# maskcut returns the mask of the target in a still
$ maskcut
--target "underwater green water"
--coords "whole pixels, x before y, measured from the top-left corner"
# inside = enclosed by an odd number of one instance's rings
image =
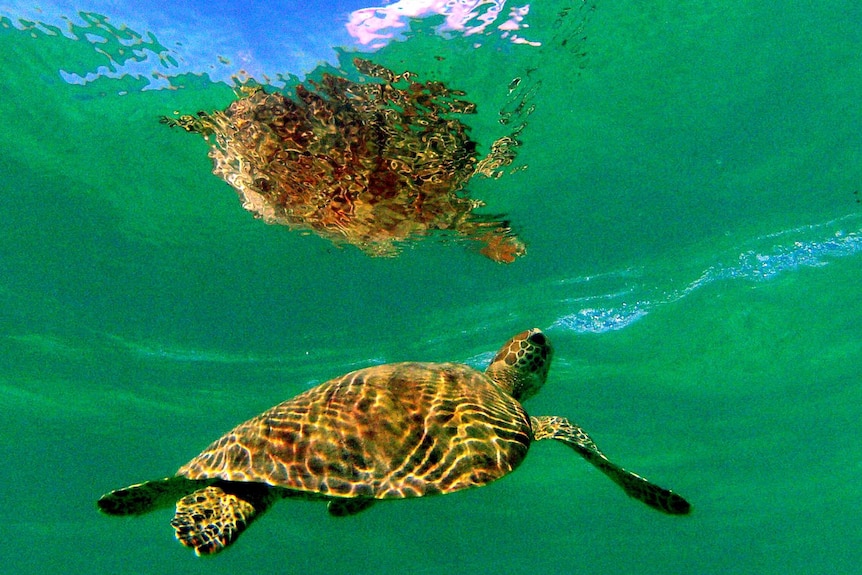
[[[782,6],[755,0],[729,5],[628,2],[533,6],[524,36],[542,46],[519,45],[494,35],[440,35],[423,25],[366,57],[464,90],[479,112],[465,120],[481,148],[507,132],[498,115],[526,97],[516,172],[467,185],[492,213],[506,212],[528,253],[510,265],[495,264],[461,241],[431,238],[405,246],[398,258],[370,258],[356,249],[252,219],[226,184],[213,175],[204,140],[158,123],[160,115],[224,108],[235,98],[231,86],[203,75],[183,72],[154,90],[149,76],[103,74],[81,85],[61,74],[94,72],[106,64],[105,45],[78,29],[76,37],[22,24],[14,8],[0,12],[0,86],[0,459],[0,557],[7,573],[581,573],[853,573],[862,561],[859,475],[862,470],[862,103],[862,8],[837,1]],[[516,473],[484,488],[442,497],[382,504],[349,519],[330,518],[321,504],[282,501],[219,557],[200,559],[174,542],[168,510],[129,520],[101,516],[94,501],[109,489],[169,474],[233,425],[314,384],[361,366],[398,360],[465,361],[480,366],[511,335],[532,325],[545,329],[557,349],[548,384],[526,407],[530,413],[565,415],[583,426],[612,460],[684,495],[695,506],[691,517],[665,517],[639,504],[564,447],[540,442]],[[510,95],[508,85],[517,76],[522,91]]]

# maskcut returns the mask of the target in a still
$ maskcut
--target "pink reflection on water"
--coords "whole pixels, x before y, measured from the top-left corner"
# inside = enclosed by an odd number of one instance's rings
[[[446,17],[445,22],[440,31],[456,31],[466,36],[484,33],[498,20],[505,7],[506,0],[400,0],[387,6],[363,8],[352,13],[346,27],[349,33],[362,44],[375,48],[383,47],[401,29],[406,28],[409,19],[441,15]],[[523,22],[531,7],[527,4],[519,7],[511,7],[507,19],[495,27],[507,38],[516,43],[537,46],[541,43],[528,40],[514,33],[529,26]]]

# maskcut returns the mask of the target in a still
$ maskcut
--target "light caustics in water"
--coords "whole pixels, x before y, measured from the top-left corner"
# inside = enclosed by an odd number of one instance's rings
[[[93,12],[79,11],[64,13],[61,8],[45,9],[18,7],[13,11],[4,5],[0,11],[0,24],[5,28],[15,28],[29,33],[33,37],[63,38],[91,48],[93,56],[63,63],[57,72],[61,79],[70,84],[86,85],[103,78],[141,81],[141,91],[172,88],[171,78],[186,74],[209,74],[216,80],[229,80],[232,73],[225,65],[227,59],[214,57],[206,63],[194,59],[194,47],[176,38],[164,43],[151,31],[141,33],[136,30],[146,30],[145,23],[135,21],[141,16],[117,14],[114,18]]]
[[[95,56],[86,63],[72,62],[56,72],[69,84],[88,84],[101,78],[134,79],[142,83],[140,90],[176,89],[176,78],[186,74],[206,75],[214,82],[234,83],[250,79],[279,88],[292,84],[291,77],[302,77],[322,63],[334,64],[339,56],[335,49],[373,51],[401,38],[411,22],[443,15],[446,22],[435,31],[442,36],[471,36],[476,47],[492,38],[502,38],[513,43],[538,46],[542,43],[524,37],[523,31],[528,28],[529,3],[507,6],[506,0],[402,0],[388,5],[363,7],[344,13],[321,13],[319,8],[309,7],[299,10],[274,12],[275,6],[257,6],[237,20],[228,14],[214,13],[203,3],[179,7],[167,4],[145,10],[133,3],[113,3],[110,15],[98,14],[101,3],[85,1],[73,4],[59,0],[34,6],[30,3],[13,3],[0,6],[0,23],[32,34],[67,38],[90,46]],[[298,33],[313,28],[314,34]]]
[[[506,7],[506,0],[400,0],[387,5],[360,9],[351,13],[347,28],[348,32],[362,44],[375,48],[381,47],[396,37],[397,33],[407,28],[410,20],[439,16],[445,17],[445,21],[438,29],[439,33],[458,33],[468,36],[484,35],[494,30],[502,37],[514,43],[540,46],[541,42],[530,40],[517,32],[529,27],[525,20],[530,10],[530,4]]]
[[[737,256],[727,257],[727,263],[720,260],[703,271],[701,275],[681,289],[663,293],[660,297],[653,297],[648,293],[639,294],[639,288],[629,287],[617,293],[589,297],[591,305],[597,300],[620,302],[609,306],[589,305],[558,318],[548,329],[561,329],[578,333],[600,333],[622,329],[641,319],[657,307],[673,303],[706,286],[725,281],[765,282],[805,267],[821,267],[838,258],[855,255],[862,251],[862,229],[859,225],[860,216],[852,215],[840,219],[762,236],[736,252]],[[627,278],[633,274],[620,274]],[[856,231],[845,231],[856,227]]]
[[[261,83],[281,87],[290,82],[290,74],[301,75],[322,63],[336,61],[335,45],[349,49],[356,44],[344,27],[345,14],[321,13],[313,9],[280,12],[278,5],[260,3],[242,12],[241,17],[215,10],[203,2],[195,0],[179,5],[168,3],[144,7],[139,3],[119,2],[109,5],[91,0],[74,3],[56,0],[35,6],[30,3],[13,3],[0,6],[0,21],[4,27],[26,31],[32,35],[64,38],[92,50],[92,56],[80,51],[78,60],[66,62],[57,72],[68,83],[85,85],[102,78],[135,80],[142,84],[139,90],[174,89],[183,83],[177,79],[187,74],[207,76],[211,81],[233,84],[237,81],[251,78]],[[99,13],[109,7],[110,14]],[[304,33],[313,28],[314,34]]]

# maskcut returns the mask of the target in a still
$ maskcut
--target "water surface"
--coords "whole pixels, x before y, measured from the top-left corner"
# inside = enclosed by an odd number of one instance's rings
[[[3,458],[0,555],[13,573],[441,573],[725,573],[849,573],[860,561],[859,492],[862,340],[862,209],[860,8],[835,1],[778,8],[768,2],[748,1],[729,6],[637,2],[516,6],[478,2],[478,17],[457,20],[452,11],[414,8],[404,26],[373,30],[360,2],[195,6],[146,11],[121,3],[5,4],[0,12],[3,100],[0,106],[0,452]],[[665,517],[626,498],[613,484],[561,446],[538,444],[518,472],[486,488],[443,497],[380,505],[352,519],[331,519],[320,504],[284,501],[253,526],[232,549],[211,560],[199,559],[173,541],[169,510],[126,521],[99,516],[94,500],[108,489],[172,472],[227,428],[310,386],[360,366],[407,359],[482,362],[511,334],[533,325],[546,329],[557,350],[548,385],[526,405],[531,413],[566,415],[585,427],[611,459],[685,495],[695,506],[690,518]],[[524,124],[517,160],[500,179],[472,179],[469,192],[509,218],[528,252],[511,265],[496,264],[450,236],[405,245],[398,258],[371,258],[356,249],[254,220],[228,185],[213,175],[205,141],[158,123],[162,114],[224,108],[233,100],[236,81],[252,79],[276,90],[342,64],[344,55],[358,54],[464,91],[478,108],[467,120],[482,150],[512,127],[500,118]]]

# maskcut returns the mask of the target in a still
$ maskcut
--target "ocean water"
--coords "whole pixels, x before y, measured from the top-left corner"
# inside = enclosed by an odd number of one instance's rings
[[[347,0],[331,3],[186,3],[147,8],[124,2],[5,3],[1,5],[0,208],[0,558],[7,573],[582,573],[853,573],[862,559],[858,477],[862,469],[862,76],[862,7],[839,1],[786,5],[750,0],[729,5],[635,1],[514,5],[500,2],[367,4]],[[530,413],[565,415],[583,426],[612,460],[686,496],[695,508],[688,517],[665,517],[628,498],[603,476],[561,445],[538,443],[517,472],[487,487],[440,497],[382,504],[352,518],[331,519],[321,504],[287,501],[275,506],[229,549],[214,558],[199,558],[173,541],[169,509],[126,520],[99,515],[94,501],[109,489],[172,473],[227,428],[317,383],[361,366],[399,360],[464,361],[480,367],[510,335],[533,325],[545,329],[557,349],[548,384],[525,405]],[[159,123],[159,116],[225,108],[235,97],[236,82],[250,80],[279,89],[343,64],[353,54],[463,90],[478,112],[464,119],[482,152],[517,125],[521,144],[515,162],[497,179],[473,178],[466,187],[494,213],[505,213],[528,252],[509,265],[493,262],[449,235],[407,243],[396,258],[372,258],[353,247],[255,220],[212,170],[203,139]]]

